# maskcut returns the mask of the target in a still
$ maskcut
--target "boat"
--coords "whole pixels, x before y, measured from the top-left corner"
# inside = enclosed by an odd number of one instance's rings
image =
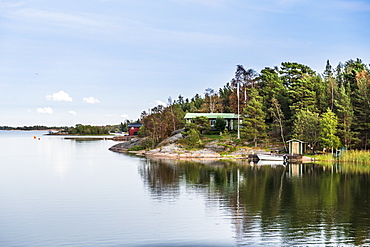
[[[261,166],[277,166],[282,165],[280,166],[285,166],[285,162],[282,160],[260,160],[254,165]]]
[[[264,161],[283,161],[285,160],[285,156],[283,155],[279,155],[263,154],[257,154],[258,159]]]

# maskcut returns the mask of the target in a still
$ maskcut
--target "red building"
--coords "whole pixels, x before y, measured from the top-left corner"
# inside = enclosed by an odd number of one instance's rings
[[[138,130],[139,130],[142,125],[141,123],[129,123],[128,126],[128,132],[129,136],[132,136],[137,135]]]

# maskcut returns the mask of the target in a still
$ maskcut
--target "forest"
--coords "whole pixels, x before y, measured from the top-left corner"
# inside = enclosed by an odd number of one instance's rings
[[[237,64],[234,77],[219,89],[206,88],[203,95],[196,94],[191,98],[185,98],[180,94],[176,100],[169,98],[166,106],[158,105],[148,112],[142,111],[140,119],[144,126],[140,132],[141,135],[148,137],[152,144],[158,143],[170,135],[172,131],[186,127],[183,118],[186,112],[221,113],[231,113],[240,114],[242,120],[241,127],[241,140],[261,146],[267,143],[276,142],[284,143],[290,139],[297,139],[307,142],[309,147],[312,151],[320,149],[332,150],[342,147],[349,149],[356,149],[367,150],[369,146],[370,125],[369,121],[370,103],[370,67],[358,58],[354,60],[349,60],[334,67],[327,61],[323,73],[319,73],[313,70],[308,66],[295,62],[282,62],[280,66],[264,68],[259,72]]]

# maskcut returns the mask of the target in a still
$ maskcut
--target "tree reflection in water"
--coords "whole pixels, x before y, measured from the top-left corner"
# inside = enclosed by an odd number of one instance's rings
[[[145,184],[153,197],[159,199],[165,198],[176,199],[180,193],[180,186],[190,187],[197,190],[206,195],[208,202],[217,201],[228,217],[232,219],[237,241],[241,244],[282,244],[286,245],[299,244],[318,244],[327,245],[340,244],[359,245],[370,244],[370,189],[370,169],[360,165],[316,164],[290,164],[286,166],[254,166],[244,161],[233,162],[229,161],[204,161],[200,162],[169,160],[146,160],[140,168],[140,172]]]

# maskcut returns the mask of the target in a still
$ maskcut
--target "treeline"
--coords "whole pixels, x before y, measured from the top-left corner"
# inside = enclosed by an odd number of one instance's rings
[[[349,60],[334,67],[327,61],[324,72],[320,74],[314,71],[308,66],[294,62],[284,62],[278,67],[266,67],[258,73],[252,69],[246,69],[241,65],[237,65],[234,77],[221,88],[217,90],[209,88],[205,90],[204,96],[196,94],[191,100],[180,95],[175,101],[169,100],[168,106],[159,106],[152,109],[149,113],[143,112],[141,116],[141,121],[145,127],[144,134],[152,138],[153,142],[157,142],[168,136],[172,130],[184,127],[183,117],[186,112],[223,113],[238,113],[238,107],[243,120],[241,134],[241,138],[256,144],[277,140],[284,142],[289,139],[294,138],[308,142],[311,149],[315,150],[319,148],[335,149],[343,146],[349,149],[368,149],[370,129],[369,119],[370,107],[370,74],[369,67],[359,59]]]
[[[67,127],[52,127],[37,125],[34,126],[28,126],[18,127],[4,126],[0,126],[0,130],[21,130],[25,131],[38,130],[52,130],[63,129]]]
[[[72,127],[68,130],[68,134],[73,135],[105,135],[109,134],[109,128],[102,126],[98,126],[84,125],[78,124],[74,127]]]

